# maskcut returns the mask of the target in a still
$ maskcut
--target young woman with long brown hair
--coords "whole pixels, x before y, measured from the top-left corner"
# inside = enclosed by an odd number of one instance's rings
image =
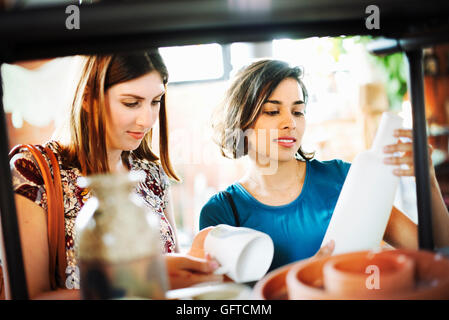
[[[78,176],[136,170],[145,171],[147,179],[137,187],[136,192],[161,220],[161,236],[171,288],[177,288],[204,281],[215,281],[222,278],[211,273],[219,265],[211,259],[199,259],[179,254],[173,214],[169,199],[169,178],[179,181],[169,159],[168,142],[168,128],[165,99],[167,87],[168,73],[161,57],[157,51],[135,53],[89,56],[86,62],[71,110],[68,134],[64,139],[52,140],[37,148],[42,151],[44,147],[50,148],[56,155],[60,169],[63,192],[65,221],[66,261],[70,271],[74,273],[76,265],[74,226],[77,214],[92,194],[77,185]],[[60,279],[57,287],[52,289],[50,278],[55,276],[49,273],[49,255],[47,229],[47,196],[41,174],[29,150],[23,149],[13,157],[10,162],[22,243],[22,248],[30,298],[79,298],[79,291],[64,289],[64,279]],[[159,158],[151,149],[153,126],[159,121]],[[75,273],[66,277],[78,277]]]

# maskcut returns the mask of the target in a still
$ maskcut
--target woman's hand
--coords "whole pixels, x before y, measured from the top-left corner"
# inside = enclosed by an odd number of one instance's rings
[[[398,152],[401,153],[398,155],[393,155],[384,159],[384,163],[394,165],[406,165],[408,168],[397,168],[393,170],[393,173],[398,176],[415,176],[414,170],[413,149],[413,135],[412,130],[408,129],[399,129],[395,131],[394,136],[398,138],[408,138],[411,140],[408,142],[403,142],[399,141],[398,143],[392,145],[388,145],[384,147],[384,153],[391,154]],[[434,168],[431,157],[433,150],[432,146],[429,144],[429,170],[431,180],[435,177],[435,173]]]
[[[188,253],[190,256],[198,258],[205,258],[206,256],[205,252],[204,251],[204,243],[205,239],[208,234],[214,227],[207,227],[199,232],[195,237],[193,241],[190,249]]]
[[[324,258],[332,255],[333,252],[335,248],[335,242],[334,240],[330,240],[330,241],[326,243],[327,244],[319,249],[319,251],[311,258]]]
[[[204,259],[178,254],[166,254],[164,256],[171,289],[176,289],[186,287],[203,282],[214,282],[223,280],[223,275],[214,275],[213,272],[220,266],[217,262],[207,257]]]
[[[436,248],[449,246],[449,234],[447,231],[449,228],[449,212],[439,187],[431,157],[433,150],[432,146],[429,145],[429,171],[431,187],[432,215],[432,223],[434,243]],[[397,144],[386,146],[384,152],[387,153],[401,152],[400,156],[387,157],[383,160],[388,164],[399,165],[406,164],[408,169],[398,168],[393,171],[395,175],[402,176],[413,176],[414,174],[413,152],[412,135],[412,130],[402,129],[395,132],[395,137],[402,137],[409,138],[411,142],[398,142]],[[417,239],[417,231],[413,231],[414,235],[408,237],[407,243],[416,247]],[[399,239],[404,237],[400,235],[403,231],[405,226],[393,227],[400,236],[394,236]],[[391,223],[388,224],[387,228],[390,228]],[[414,229],[416,230],[416,224]],[[410,231],[408,234],[412,234]]]

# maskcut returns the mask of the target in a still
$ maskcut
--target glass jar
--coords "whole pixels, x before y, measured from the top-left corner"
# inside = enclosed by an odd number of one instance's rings
[[[80,277],[81,298],[86,299],[164,299],[168,284],[160,237],[160,225],[159,216],[151,211],[143,202],[134,190],[137,183],[142,182],[145,176],[145,172],[131,172],[124,174],[102,174],[78,179],[78,184],[82,187],[89,188],[93,195],[85,204],[77,217],[75,225],[76,235],[76,248]]]

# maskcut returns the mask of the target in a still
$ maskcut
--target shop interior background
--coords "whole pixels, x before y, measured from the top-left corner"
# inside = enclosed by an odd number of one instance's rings
[[[306,118],[307,127],[303,142],[304,150],[316,152],[316,159],[323,160],[338,158],[351,162],[358,153],[370,147],[382,112],[389,110],[396,112],[403,117],[405,126],[410,128],[412,124],[410,103],[407,92],[407,68],[405,56],[401,53],[378,58],[368,53],[364,45],[372,39],[368,37],[341,37],[332,38],[282,39],[257,43],[207,44],[159,48],[170,73],[167,97],[167,108],[170,132],[170,153],[175,169],[182,179],[182,183],[172,183],[171,192],[181,248],[187,248],[198,229],[199,212],[212,195],[238,180],[245,171],[246,159],[232,160],[223,158],[212,140],[211,118],[213,110],[220,104],[232,77],[240,68],[260,58],[279,58],[304,69],[304,81],[309,93]],[[41,144],[49,139],[68,114],[68,110],[83,60],[78,56],[41,61],[29,61],[1,65],[4,93],[3,101],[6,114],[10,148],[19,143]],[[429,139],[435,150],[432,156],[445,200],[449,206],[449,180],[447,176],[449,121],[449,45],[443,45],[426,49],[424,57],[426,114],[429,132]],[[416,195],[414,178],[402,178],[394,204],[408,214],[413,221],[417,223]],[[156,135],[153,141],[159,141]]]

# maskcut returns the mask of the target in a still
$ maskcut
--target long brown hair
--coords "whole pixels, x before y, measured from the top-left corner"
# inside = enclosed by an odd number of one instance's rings
[[[226,94],[223,102],[215,112],[213,118],[213,127],[215,135],[215,142],[219,145],[222,155],[228,158],[236,159],[247,154],[248,150],[248,146],[244,132],[254,124],[261,112],[263,103],[267,100],[282,80],[289,78],[297,80],[302,90],[305,104],[307,104],[308,94],[305,86],[301,79],[303,70],[298,67],[291,67],[285,62],[277,60],[268,59],[264,59],[253,63],[242,69],[237,73]],[[307,160],[311,160],[315,153],[307,153],[300,147],[296,154]]]
[[[61,149],[61,154],[67,164],[78,167],[84,175],[106,173],[110,171],[107,155],[106,144],[106,118],[105,93],[111,86],[134,79],[154,71],[160,74],[165,87],[169,78],[166,66],[157,50],[143,52],[107,55],[97,55],[87,57],[81,78],[78,84],[70,115],[70,137],[69,144]],[[166,93],[161,98],[159,117],[159,147],[160,159],[151,151],[152,137],[152,128],[144,137],[140,145],[136,150],[128,151],[123,151],[121,157],[123,162],[129,165],[128,160],[130,152],[139,159],[144,159],[154,162],[159,161],[167,175],[174,180],[179,181],[169,159],[168,136],[168,127],[166,111]]]

